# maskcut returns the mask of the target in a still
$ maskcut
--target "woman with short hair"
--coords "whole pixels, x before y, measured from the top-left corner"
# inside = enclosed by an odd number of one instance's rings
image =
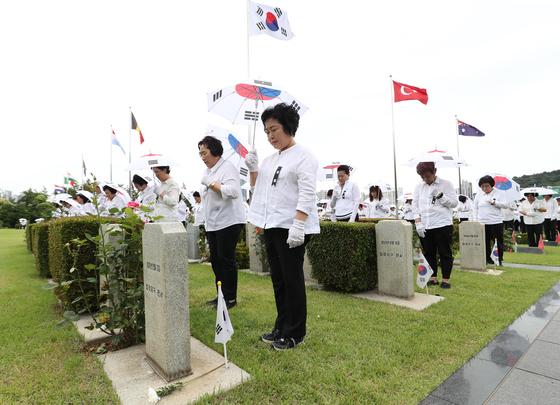
[[[154,217],[157,218],[155,222],[178,222],[177,207],[179,202],[180,192],[179,186],[170,175],[170,166],[158,166],[152,168],[153,173],[160,182],[160,185],[157,191],[157,198],[154,211]]]
[[[262,113],[261,118],[268,141],[278,151],[264,159],[259,169],[256,151],[251,151],[246,158],[246,164],[250,172],[250,180],[254,190],[249,212],[249,221],[257,227],[257,231],[263,231],[276,304],[277,314],[272,331],[261,336],[263,342],[272,344],[273,348],[277,350],[291,349],[302,343],[306,334],[306,321],[307,317],[305,283],[303,269],[305,247],[311,236],[320,232],[315,192],[318,163],[316,159],[307,149],[296,143],[294,138],[299,124],[299,113],[292,107],[282,103],[267,109]]]
[[[76,196],[76,200],[81,206],[82,210],[85,215],[96,215],[97,213],[96,207],[92,203],[93,198],[93,194],[86,190],[79,190]]]
[[[526,198],[519,207],[519,212],[523,217],[528,237],[528,243],[529,247],[537,247],[539,240],[542,235],[543,230],[544,214],[546,210],[543,203],[537,199],[538,193],[533,193],[529,192],[523,194]]]
[[[113,214],[109,211],[114,208],[121,210],[127,206],[127,202],[124,196],[120,195],[117,189],[114,185],[104,184],[103,189],[106,199],[105,204],[106,216],[122,216],[122,214]]]
[[[246,217],[240,185],[240,177],[238,169],[229,161],[222,158],[223,148],[221,141],[211,136],[206,136],[198,144],[199,154],[206,168],[200,183],[204,186],[201,192],[204,203],[204,209],[203,213],[207,240],[209,245],[211,265],[215,276],[215,286],[220,280],[227,308],[233,308],[237,303],[238,269],[236,259],[236,247],[242,228],[246,222]],[[217,297],[207,303],[217,305]]]
[[[480,222],[485,225],[486,253],[486,258],[487,264],[494,264],[491,255],[495,239],[498,248],[499,266],[502,266],[504,245],[503,240],[503,220],[502,209],[510,207],[510,205],[502,200],[501,193],[494,188],[495,182],[492,176],[487,175],[480,178],[478,184],[482,192],[476,194],[473,204],[473,214],[474,220]]]
[[[334,213],[332,217],[333,221],[354,222],[358,220],[358,211],[360,203],[361,194],[357,185],[349,180],[350,176],[350,166],[346,165],[340,165],[337,169],[338,182],[335,187],[333,192],[333,196],[330,204],[333,209]]]

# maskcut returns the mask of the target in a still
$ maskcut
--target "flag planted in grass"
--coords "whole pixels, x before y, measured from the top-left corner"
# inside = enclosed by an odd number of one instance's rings
[[[221,288],[221,282],[218,282],[218,291],[217,314],[216,318],[215,339],[215,343],[220,343],[224,344],[231,340],[231,336],[233,335],[234,331],[229,315],[223,294]]]
[[[494,263],[497,266],[499,263],[499,253],[497,243],[497,241],[496,240],[492,249],[491,255],[491,259]]]
[[[417,277],[416,282],[419,288],[426,288],[427,283],[432,275],[433,271],[431,267],[427,261],[422,253],[419,253],[419,261],[417,269]]]

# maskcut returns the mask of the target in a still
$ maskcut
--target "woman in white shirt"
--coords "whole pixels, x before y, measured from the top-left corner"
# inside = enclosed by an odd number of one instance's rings
[[[272,345],[275,350],[291,349],[302,343],[306,334],[306,295],[303,268],[305,247],[311,235],[320,233],[315,191],[318,163],[315,157],[306,149],[296,143],[294,138],[299,124],[299,115],[294,108],[282,103],[264,111],[261,117],[269,143],[278,151],[264,160],[259,169],[256,151],[252,151],[247,155],[246,164],[250,172],[251,185],[255,187],[249,211],[249,221],[256,226],[258,230],[263,230],[268,260],[270,266],[277,311],[276,321],[272,331],[261,336],[261,340]]]
[[[97,211],[95,207],[91,201],[93,200],[93,194],[86,190],[79,190],[76,196],[76,201],[80,204],[84,215],[97,215]]]
[[[461,222],[465,221],[469,221],[471,219],[472,209],[471,201],[467,196],[463,195],[459,195],[458,198],[459,203],[458,204],[456,208],[457,212],[457,216],[460,221]]]
[[[407,198],[404,203],[402,211],[403,217],[403,219],[409,222],[413,225],[414,225],[415,221],[414,211],[412,203],[412,198]]]
[[[388,216],[390,212],[390,207],[388,202],[383,199],[383,195],[382,191],[380,187],[376,185],[372,185],[369,189],[369,198],[364,201],[365,209],[365,218],[384,218]]]
[[[474,207],[473,212],[474,220],[483,223],[485,226],[486,252],[486,259],[488,264],[495,264],[491,258],[491,254],[494,244],[494,240],[496,240],[498,250],[499,264],[502,267],[503,255],[503,218],[501,209],[509,207],[510,205],[501,200],[501,193],[494,188],[495,182],[492,176],[487,175],[480,178],[478,183],[482,192],[476,194],[473,205]]]
[[[160,182],[159,188],[156,193],[157,197],[154,210],[154,217],[161,217],[155,221],[157,222],[178,222],[177,210],[179,201],[180,191],[179,185],[177,183],[170,175],[170,166],[160,166],[152,168],[153,173]]]
[[[201,180],[203,187],[201,194],[205,204],[204,217],[206,236],[209,245],[211,265],[215,276],[215,284],[221,280],[223,293],[227,308],[235,307],[237,296],[238,272],[236,260],[236,247],[242,227],[246,224],[246,217],[240,185],[240,177],[238,169],[230,162],[222,158],[223,148],[221,141],[211,136],[206,136],[198,143],[199,155],[207,168]],[[217,297],[207,303],[217,306]]]
[[[105,204],[106,216],[122,216],[122,213],[111,213],[110,210],[114,208],[121,210],[127,206],[127,202],[124,196],[118,193],[118,190],[112,185],[107,184],[103,186],[103,190],[105,194],[106,198]]]
[[[536,193],[525,193],[526,200],[522,202],[519,208],[519,212],[523,217],[528,236],[528,245],[531,247],[537,247],[539,240],[542,235],[543,229],[544,216],[543,213],[547,211],[542,202],[535,198],[539,195]]]
[[[340,165],[337,169],[338,182],[334,189],[330,205],[333,208],[334,214],[331,218],[335,221],[355,222],[358,217],[358,210],[360,203],[360,194],[359,187],[354,183],[349,180],[350,174],[350,167],[347,165]]]

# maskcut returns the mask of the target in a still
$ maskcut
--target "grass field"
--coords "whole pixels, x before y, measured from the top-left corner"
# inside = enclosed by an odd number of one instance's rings
[[[305,344],[288,352],[276,352],[258,340],[258,335],[271,329],[276,314],[270,278],[243,273],[239,275],[238,306],[229,311],[236,332],[227,349],[231,360],[251,374],[252,379],[234,390],[201,400],[200,403],[250,404],[303,403],[343,403],[416,404],[532,304],[560,278],[559,273],[507,268],[502,276],[496,277],[457,271],[452,274],[452,290],[432,288],[431,292],[445,296],[446,300],[420,312],[351,297],[344,294],[308,289],[308,332]],[[80,343],[73,328],[57,329],[53,327],[58,318],[53,309],[54,299],[52,292],[40,289],[44,282],[36,276],[31,255],[25,251],[22,231],[0,230],[0,344],[5,354],[0,357],[0,403],[88,403],[103,404],[117,402],[110,383],[104,376],[100,364],[91,356],[80,353]],[[214,344],[215,311],[203,303],[214,296],[213,276],[209,266],[193,265],[189,267],[190,286],[191,333],[211,348],[221,352],[221,345]]]
[[[508,252],[504,252],[504,261],[506,262],[524,264],[544,265],[553,266],[560,266],[560,246],[555,247],[549,246],[545,246],[544,254],[518,253]]]

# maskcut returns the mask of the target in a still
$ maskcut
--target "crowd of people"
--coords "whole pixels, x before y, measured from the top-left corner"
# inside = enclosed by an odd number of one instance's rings
[[[307,310],[303,266],[306,245],[312,236],[320,232],[316,187],[318,163],[310,151],[294,141],[299,124],[299,113],[292,107],[282,103],[264,110],[261,118],[268,141],[277,151],[260,162],[257,151],[252,149],[246,156],[245,163],[249,171],[251,198],[247,202],[242,194],[239,170],[224,157],[221,140],[208,135],[198,142],[199,155],[206,168],[201,181],[201,191],[192,193],[193,204],[171,176],[171,166],[151,167],[152,173],[159,183],[137,172],[131,179],[137,195],[133,201],[127,191],[114,184],[98,183],[95,193],[80,189],[74,198],[69,195],[57,195],[53,201],[57,206],[56,216],[72,216],[87,215],[120,216],[124,207],[132,207],[148,221],[170,222],[175,221],[186,222],[188,213],[193,216],[195,226],[204,227],[216,286],[220,280],[227,308],[233,308],[238,304],[237,295],[238,280],[237,276],[236,247],[242,227],[249,221],[263,235],[271,276],[277,313],[270,330],[260,336],[261,340],[277,350],[292,349],[303,342],[306,334]],[[527,193],[520,203],[504,203],[491,175],[482,177],[479,182],[480,191],[473,200],[464,195],[457,195],[451,182],[439,177],[434,162],[420,162],[415,169],[421,180],[412,194],[405,194],[403,207],[393,205],[384,197],[381,185],[371,184],[367,198],[363,201],[358,185],[351,180],[351,166],[341,164],[337,170],[337,185],[328,192],[327,216],[331,221],[356,222],[363,218],[399,218],[410,222],[418,235],[423,253],[433,272],[428,284],[448,289],[453,265],[452,240],[454,218],[464,221],[479,221],[485,225],[487,262],[491,262],[490,254],[495,239],[498,247],[500,266],[503,259],[503,228],[527,230],[530,246],[535,246],[544,230],[547,240],[555,240],[560,219],[560,198],[538,200],[536,193]],[[217,294],[206,303],[217,306]],[[441,269],[441,283],[438,277],[438,264]]]

